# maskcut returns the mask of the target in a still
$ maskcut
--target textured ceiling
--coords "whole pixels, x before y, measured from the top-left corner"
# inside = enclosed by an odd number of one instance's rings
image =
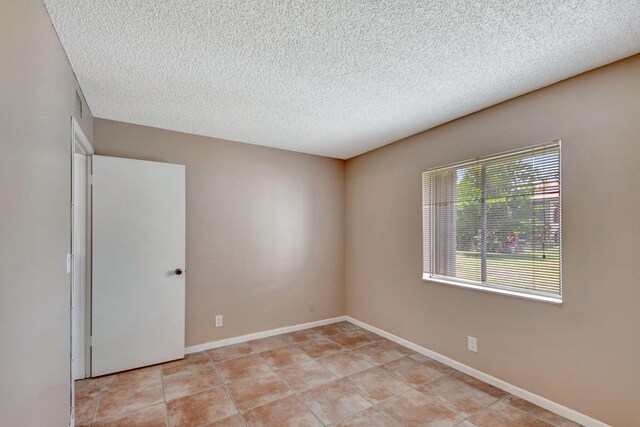
[[[373,1],[337,0],[324,2],[209,0],[44,0],[94,116],[98,117],[338,158],[348,158],[481,109],[588,70],[640,52],[640,0],[615,0]]]

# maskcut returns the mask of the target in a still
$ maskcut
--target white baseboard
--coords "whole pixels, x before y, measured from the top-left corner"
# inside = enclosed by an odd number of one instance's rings
[[[347,316],[341,316],[302,324],[283,327],[224,339],[191,346],[185,348],[185,354],[189,354],[220,347],[229,345],[272,336],[293,332],[347,320]]]
[[[612,427],[607,424],[545,398],[511,384],[485,373],[416,344],[346,315],[346,320],[356,325],[375,333],[399,344],[431,358],[501,389],[516,396],[546,409],[563,417],[587,427]]]

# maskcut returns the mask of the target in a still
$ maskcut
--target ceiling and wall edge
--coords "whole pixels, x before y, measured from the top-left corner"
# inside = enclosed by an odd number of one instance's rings
[[[598,0],[529,2],[525,0],[473,3],[462,0],[443,2],[410,1],[399,4],[339,1],[327,3],[252,2],[189,2],[178,9],[170,3],[154,2],[43,0],[95,117],[345,160],[640,52],[640,4],[633,0],[604,3]]]

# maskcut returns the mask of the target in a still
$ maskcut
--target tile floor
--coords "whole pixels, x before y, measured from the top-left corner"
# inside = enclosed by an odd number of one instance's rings
[[[185,359],[99,378],[77,381],[76,386],[76,426],[208,426],[212,427],[295,426],[352,426],[375,427],[423,426],[498,427],[502,426],[559,427],[578,426],[572,422],[440,363],[347,322],[342,322],[312,329],[247,342],[189,355]]]

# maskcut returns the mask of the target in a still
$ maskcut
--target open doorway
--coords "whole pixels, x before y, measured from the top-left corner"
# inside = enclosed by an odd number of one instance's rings
[[[71,243],[72,249],[70,261],[71,273],[71,379],[71,420],[73,425],[75,410],[75,380],[82,379],[90,376],[90,308],[91,272],[91,203],[92,197],[90,181],[91,177],[93,149],[91,145],[76,120],[72,117],[71,130],[72,139],[71,154],[72,176],[71,195]]]

